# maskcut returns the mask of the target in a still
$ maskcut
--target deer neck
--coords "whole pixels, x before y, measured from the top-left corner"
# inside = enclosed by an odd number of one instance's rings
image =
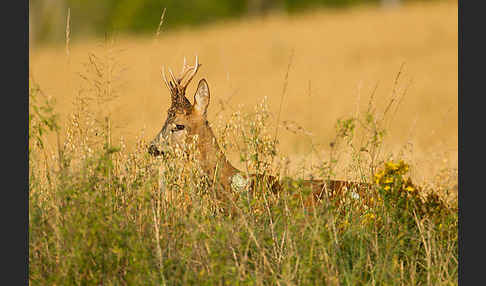
[[[199,160],[202,168],[206,175],[212,180],[220,182],[224,188],[229,188],[231,183],[231,178],[236,174],[241,172],[231,164],[219,146],[212,130],[207,122],[196,131],[199,137],[198,141],[200,156]]]

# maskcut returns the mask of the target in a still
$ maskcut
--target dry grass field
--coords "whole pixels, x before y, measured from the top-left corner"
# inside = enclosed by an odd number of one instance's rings
[[[265,18],[217,24],[194,30],[162,31],[159,36],[132,37],[117,35],[107,40],[72,38],[68,45],[31,47],[29,93],[29,285],[458,285],[457,141],[458,137],[457,1],[436,1],[427,4],[415,3],[396,10],[368,7],[310,12],[296,16],[274,15]],[[196,54],[202,65],[186,95],[192,100],[196,81],[206,77],[211,93],[208,117],[220,145],[242,175],[257,174],[254,185],[239,187],[233,175],[228,200],[220,199],[219,177],[206,174],[192,143],[168,148],[162,157],[149,156],[146,145],[162,127],[170,99],[161,77],[162,65],[178,72],[185,56],[191,65]],[[342,179],[367,183],[364,191],[351,188],[336,193],[324,188],[318,199],[302,179],[311,177],[323,179]],[[274,193],[268,188],[268,173],[279,178],[280,189]],[[57,101],[52,109],[45,94]],[[58,132],[54,112],[60,115]],[[278,131],[279,145],[274,139]]]
[[[408,4],[400,9],[382,9],[375,7],[358,7],[350,10],[318,11],[294,16],[274,15],[261,19],[228,22],[196,29],[167,32],[163,30],[158,38],[115,35],[109,48],[101,39],[75,39],[70,42],[68,57],[65,45],[53,46],[34,46],[30,52],[30,72],[44,92],[56,100],[56,111],[60,113],[63,123],[73,108],[73,98],[83,86],[82,73],[91,53],[101,56],[111,56],[115,65],[113,87],[119,97],[106,106],[105,112],[110,113],[114,123],[113,138],[122,135],[129,146],[133,145],[138,135],[150,140],[161,128],[169,102],[168,92],[161,79],[161,67],[164,65],[178,71],[185,55],[191,63],[197,54],[202,65],[196,80],[205,77],[210,85],[212,100],[209,110],[210,123],[220,116],[223,120],[238,108],[249,110],[266,96],[273,114],[278,115],[281,102],[280,122],[286,122],[289,129],[300,126],[309,133],[292,133],[281,126],[279,131],[280,149],[296,161],[311,156],[311,143],[325,156],[335,132],[335,121],[365,108],[376,85],[375,101],[378,110],[383,110],[389,101],[396,77],[403,63],[403,69],[397,86],[407,91],[388,129],[385,148],[394,152],[408,146],[407,160],[414,166],[413,175],[420,182],[435,176],[442,168],[457,169],[458,111],[458,46],[457,1]],[[196,88],[193,84],[188,91],[191,96]],[[71,27],[71,34],[76,34],[76,27]],[[154,22],[154,34],[158,24]]]

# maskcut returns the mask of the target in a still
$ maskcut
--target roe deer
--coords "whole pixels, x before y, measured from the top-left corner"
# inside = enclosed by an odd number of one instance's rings
[[[170,78],[168,81],[163,70],[163,79],[171,94],[171,105],[168,111],[166,120],[161,130],[149,144],[148,151],[152,156],[159,156],[163,155],[168,146],[175,146],[172,144],[184,144],[192,142],[193,136],[198,135],[195,148],[199,151],[197,156],[203,171],[210,178],[215,178],[214,182],[218,182],[218,186],[212,186],[216,191],[216,197],[223,200],[237,197],[239,192],[247,188],[251,193],[257,180],[265,179],[266,187],[274,193],[278,193],[283,187],[283,183],[273,176],[254,174],[247,177],[246,173],[239,170],[230,163],[220,148],[212,130],[207,120],[207,111],[210,100],[210,92],[208,84],[205,79],[200,79],[192,105],[185,95],[186,89],[200,67],[197,56],[195,66],[187,66],[185,58],[182,71],[177,78],[169,69]],[[340,192],[353,189],[360,195],[367,191],[370,185],[363,183],[335,180],[304,180],[303,185],[312,189],[312,195],[305,199],[305,204],[308,205],[319,200],[325,195],[332,197]]]

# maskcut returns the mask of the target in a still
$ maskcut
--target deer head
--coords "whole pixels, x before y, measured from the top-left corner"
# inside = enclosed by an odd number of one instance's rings
[[[207,111],[210,100],[210,93],[208,84],[204,78],[200,80],[197,87],[192,104],[185,96],[186,89],[188,85],[194,77],[200,65],[196,56],[196,61],[194,66],[187,66],[185,58],[181,73],[176,77],[169,68],[169,78],[168,80],[163,69],[162,74],[165,84],[170,91],[171,105],[167,113],[167,117],[161,130],[150,143],[148,147],[148,152],[154,156],[161,156],[167,151],[169,147],[183,146],[193,141],[193,137],[197,135],[196,147],[198,151],[199,160],[208,175],[212,175],[216,167],[225,173],[232,172],[236,170],[226,159],[219,147],[207,120]]]
[[[193,67],[187,66],[185,58],[182,71],[178,77],[174,76],[171,70],[169,69],[170,80],[166,78],[164,68],[162,70],[163,79],[170,92],[171,101],[171,105],[168,110],[166,120],[161,130],[151,142],[148,150],[151,155],[156,156],[163,155],[168,146],[182,145],[186,143],[191,135],[196,134],[206,120],[206,112],[209,102],[209,89],[207,83],[204,79],[200,81],[196,92],[194,96],[194,105],[185,96],[186,89],[198,70],[200,65],[196,56],[196,62]]]

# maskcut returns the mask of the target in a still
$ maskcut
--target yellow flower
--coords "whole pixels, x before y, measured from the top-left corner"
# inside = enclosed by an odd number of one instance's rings
[[[393,178],[389,178],[391,177],[387,178],[386,178],[384,182],[386,184],[392,183],[393,182]]]
[[[414,188],[412,186],[408,186],[404,189],[409,192],[415,191],[414,190]]]
[[[385,174],[384,171],[380,171],[382,172],[377,173],[374,175],[375,179],[375,183],[378,184],[379,184],[379,183],[381,179],[384,175]]]
[[[389,186],[385,186],[384,189],[386,191],[390,190],[392,188]]]
[[[375,214],[371,213],[366,213],[363,218],[363,224],[367,224],[369,223],[376,218]]]
[[[399,164],[398,164],[391,162],[387,162],[386,164],[386,168],[395,171],[399,168]]]

